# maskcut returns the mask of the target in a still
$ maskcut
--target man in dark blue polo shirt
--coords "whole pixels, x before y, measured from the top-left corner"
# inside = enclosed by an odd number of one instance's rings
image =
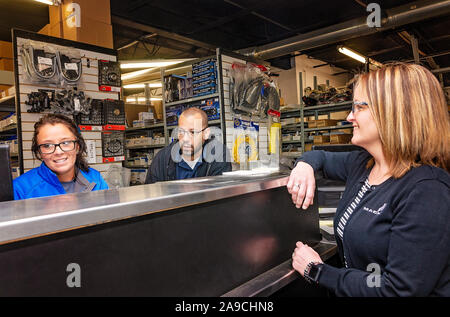
[[[231,171],[231,164],[227,158],[229,155],[227,149],[219,142],[215,139],[210,138],[211,131],[208,127],[208,119],[206,113],[200,109],[193,107],[184,111],[179,117],[178,134],[178,139],[157,153],[153,160],[146,178],[146,183],[153,183],[163,181],[192,178],[197,177],[221,175],[224,172]]]

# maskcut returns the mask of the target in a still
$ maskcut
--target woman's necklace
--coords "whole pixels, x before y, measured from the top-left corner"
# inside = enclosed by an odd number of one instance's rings
[[[372,185],[378,185],[380,184],[390,177],[390,176],[389,172],[382,173],[382,174],[378,176],[373,176],[377,173],[374,171],[375,167],[373,167],[368,177],[369,183]]]

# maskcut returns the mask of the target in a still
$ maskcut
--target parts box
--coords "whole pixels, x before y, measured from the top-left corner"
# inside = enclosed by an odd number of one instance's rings
[[[207,114],[209,122],[211,120],[215,120],[220,119],[220,105],[218,97],[213,99],[210,99],[206,100],[201,103],[199,108],[204,111]]]
[[[172,106],[166,107],[166,124],[167,126],[171,126],[178,125],[178,119],[185,107],[184,105],[176,105]]]

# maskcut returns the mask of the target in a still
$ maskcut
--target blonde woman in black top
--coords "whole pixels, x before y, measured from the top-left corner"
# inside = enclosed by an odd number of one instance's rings
[[[315,188],[314,171],[322,170],[327,178],[346,181],[346,189],[337,209],[334,221],[335,237],[344,268],[336,268],[323,263],[318,254],[308,246],[299,241],[293,253],[293,268],[309,281],[323,286],[335,292],[336,296],[450,296],[450,178],[449,174],[450,152],[450,126],[447,106],[442,89],[433,74],[422,66],[411,64],[392,64],[373,72],[360,75],[355,81],[353,109],[346,119],[354,126],[352,143],[366,150],[346,153],[336,153],[321,151],[306,152],[298,161],[290,176],[287,187],[296,206],[305,209],[312,203]]]

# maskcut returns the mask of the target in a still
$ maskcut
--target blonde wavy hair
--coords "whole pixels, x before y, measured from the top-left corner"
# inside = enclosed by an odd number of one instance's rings
[[[401,177],[414,166],[429,165],[441,168],[449,172],[450,158],[450,120],[447,105],[442,88],[434,75],[424,67],[414,64],[396,63],[387,65],[378,70],[359,75],[355,80],[355,87],[361,85],[368,97],[369,108],[375,121],[380,137],[384,154],[391,167],[390,173],[395,178]],[[374,164],[372,159],[368,166]]]

